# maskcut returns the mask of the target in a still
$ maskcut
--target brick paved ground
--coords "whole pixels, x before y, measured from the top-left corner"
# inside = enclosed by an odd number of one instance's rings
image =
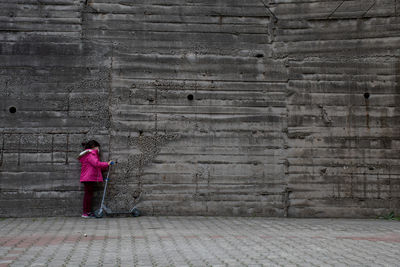
[[[138,218],[109,218],[97,219],[63,218],[5,219],[0,221],[0,266],[167,266],[334,266],[400,266],[400,222],[380,220],[310,219],[233,218],[217,217],[140,217]]]

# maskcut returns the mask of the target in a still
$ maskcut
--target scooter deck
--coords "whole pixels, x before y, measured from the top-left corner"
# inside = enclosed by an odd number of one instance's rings
[[[104,207],[102,208],[101,208],[95,212],[95,217],[98,218],[102,218],[104,215],[112,217],[114,216],[123,215],[132,215],[130,216],[136,217],[140,216],[140,211],[135,207],[133,208],[129,211],[112,211],[109,209],[105,207]]]
[[[108,216],[112,216],[125,215],[132,215],[132,212],[122,211],[116,211],[118,212],[105,213],[107,217]]]

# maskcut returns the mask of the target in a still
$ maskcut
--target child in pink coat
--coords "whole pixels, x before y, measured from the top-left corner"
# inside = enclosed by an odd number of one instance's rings
[[[106,162],[101,162],[99,159],[99,153],[100,145],[96,140],[92,140],[87,142],[83,142],[82,145],[85,150],[79,154],[78,158],[81,163],[81,171],[80,180],[84,185],[83,211],[82,218],[89,218],[94,216],[91,212],[92,199],[95,185],[98,182],[103,182],[102,171],[107,170],[108,166],[112,164],[112,161]]]

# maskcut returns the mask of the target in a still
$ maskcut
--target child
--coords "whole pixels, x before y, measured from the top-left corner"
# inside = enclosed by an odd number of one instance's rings
[[[101,171],[106,170],[108,166],[113,164],[113,161],[105,162],[99,162],[99,155],[100,145],[96,140],[92,140],[87,142],[83,142],[82,145],[85,150],[79,154],[78,158],[81,163],[81,171],[80,180],[84,185],[83,211],[82,217],[87,218],[94,217],[91,211],[91,207],[94,188],[96,182],[103,182],[103,177]]]

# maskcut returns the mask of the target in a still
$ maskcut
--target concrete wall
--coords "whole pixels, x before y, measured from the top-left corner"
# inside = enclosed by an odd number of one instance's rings
[[[9,0],[0,2],[0,149],[0,216],[79,215],[81,210],[82,188],[79,182],[80,165],[76,159],[82,141],[93,138],[102,143],[102,160],[117,159],[120,164],[112,171],[108,204],[115,210],[127,210],[139,193],[143,192],[142,210],[144,214],[324,217],[368,217],[400,211],[400,2],[393,0],[340,1],[256,0],[244,1],[112,0]]]

